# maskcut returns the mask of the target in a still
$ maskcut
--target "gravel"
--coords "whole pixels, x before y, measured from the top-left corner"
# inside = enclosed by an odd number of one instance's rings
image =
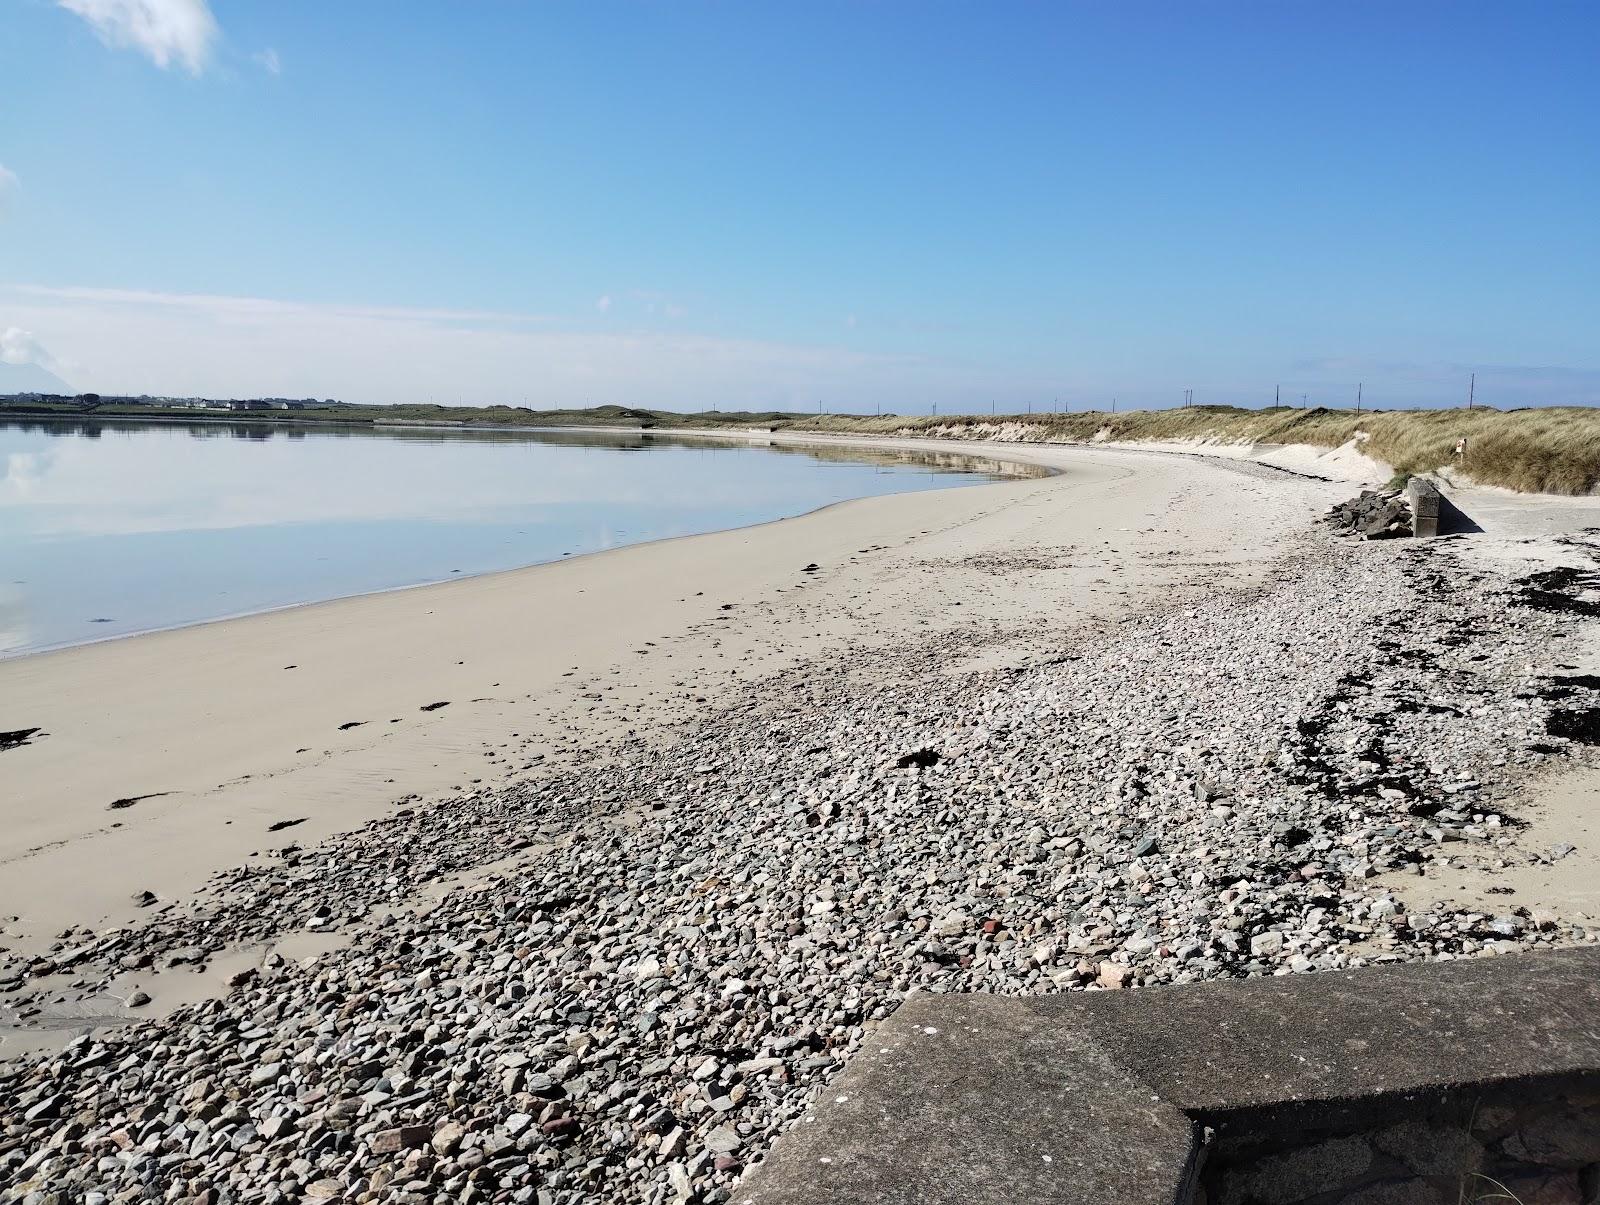
[[[1551,682],[1583,610],[1527,604],[1526,587],[1458,560],[1452,542],[1353,544],[1309,537],[1257,588],[1109,624],[1063,623],[1050,657],[1025,668],[951,675],[942,666],[984,642],[978,633],[875,651],[783,676],[652,742],[600,751],[590,765],[393,814],[354,833],[222,874],[195,900],[125,932],[69,932],[43,959],[0,959],[0,987],[18,1012],[94,997],[128,967],[181,975],[239,945],[301,931],[347,933],[351,943],[301,965],[271,954],[224,995],[155,1020],[75,1038],[62,1052],[0,1064],[0,1201],[41,1204],[82,1200],[197,1202],[718,1202],[909,992],[1039,993],[1325,970],[1407,959],[1456,958],[1600,939],[1600,932],[1541,912],[1413,911],[1376,877],[1397,869],[1425,875],[1449,858],[1509,864],[1552,855],[1520,849],[1511,795],[1540,765],[1589,755],[1578,714],[1594,687]]]

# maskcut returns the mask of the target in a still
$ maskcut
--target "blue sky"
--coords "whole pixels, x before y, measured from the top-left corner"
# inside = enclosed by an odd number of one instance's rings
[[[1344,405],[1362,381],[1369,405],[1456,404],[1477,370],[1480,400],[1502,405],[1600,401],[1600,71],[1600,8],[1590,4],[607,4],[214,3],[192,0],[0,0],[0,372],[41,365],[79,388],[180,393],[325,395],[361,400],[781,407],[916,410],[1175,404],[1190,387],[1198,400],[1260,405],[1273,395]]]

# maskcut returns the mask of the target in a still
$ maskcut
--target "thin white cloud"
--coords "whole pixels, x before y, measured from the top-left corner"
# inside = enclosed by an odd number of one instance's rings
[[[0,163],[0,217],[6,213],[10,205],[11,199],[20,188],[20,182],[16,174]]]
[[[166,395],[330,397],[367,402],[524,403],[539,407],[617,402],[670,407],[814,405],[816,399],[876,398],[930,385],[947,371],[924,360],[835,348],[648,329],[562,329],[548,318],[493,312],[298,303],[256,298],[0,284],[0,313],[20,330],[36,332],[62,362],[71,364],[75,386],[103,393],[146,393]]]
[[[179,65],[193,75],[199,75],[206,66],[212,46],[218,34],[218,26],[206,0],[56,0],[60,6],[84,19],[107,46],[138,50],[162,68]]]
[[[38,341],[30,331],[11,325],[0,332],[0,363],[16,366],[34,364],[48,369],[55,365],[55,360]]]
[[[269,47],[251,56],[253,60],[271,75],[276,76],[281,73],[281,59],[274,48]]]
[[[603,313],[609,311],[612,305],[612,299],[610,295],[602,295],[596,302],[596,309]]]
[[[105,306],[138,307],[160,307],[208,312],[223,320],[298,315],[312,312],[345,318],[388,318],[437,323],[481,323],[515,325],[543,324],[552,321],[547,316],[503,311],[410,307],[362,306],[331,303],[315,305],[271,299],[208,294],[166,293],[152,291],[72,286],[62,287],[23,284],[8,287],[19,296],[60,301],[80,301]]]

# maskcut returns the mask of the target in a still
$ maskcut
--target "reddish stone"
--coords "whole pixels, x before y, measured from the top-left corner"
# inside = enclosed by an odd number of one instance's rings
[[[574,1116],[564,1116],[551,1119],[542,1123],[540,1128],[544,1133],[553,1137],[562,1137],[575,1135],[579,1128],[579,1120]]]
[[[403,1150],[422,1146],[430,1140],[433,1131],[426,1125],[404,1125],[397,1128],[381,1131],[373,1136],[370,1141],[370,1150],[376,1154],[389,1154]]]
[[[1103,988],[1117,990],[1125,988],[1130,980],[1132,972],[1130,968],[1110,961],[1099,963],[1097,981]]]

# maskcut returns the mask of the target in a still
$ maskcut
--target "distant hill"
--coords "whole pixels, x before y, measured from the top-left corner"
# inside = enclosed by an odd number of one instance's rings
[[[23,392],[73,394],[77,392],[71,385],[43,367],[33,363],[17,365],[0,362],[0,395]]]

